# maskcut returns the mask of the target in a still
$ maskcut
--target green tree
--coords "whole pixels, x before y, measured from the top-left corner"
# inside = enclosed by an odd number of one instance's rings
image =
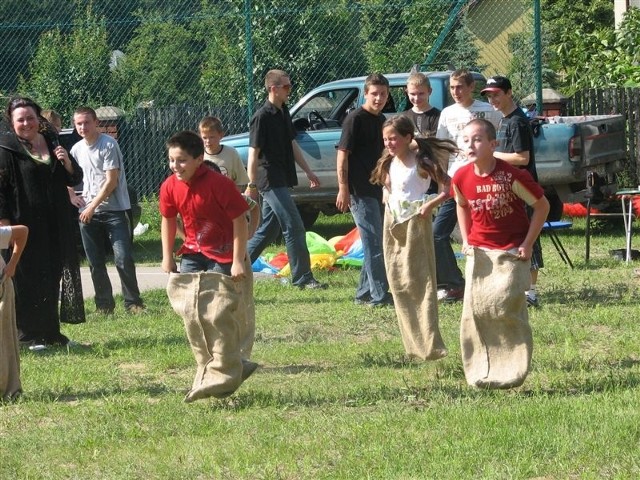
[[[431,51],[440,32],[446,23],[449,13],[449,8],[443,8],[443,2],[435,0],[425,0],[410,2],[389,3],[385,0],[371,0],[361,2],[361,26],[360,35],[362,42],[364,55],[368,63],[367,72],[393,72],[408,71],[414,64],[421,63],[425,60]]]
[[[203,99],[214,104],[239,103],[246,106],[246,81],[245,56],[247,51],[244,36],[244,18],[241,7],[238,3],[231,8],[222,9],[218,3],[204,0],[200,16],[203,20],[194,26],[195,37],[204,45],[203,60],[198,81]]]
[[[104,94],[108,89],[110,78],[109,65],[110,51],[107,41],[107,34],[104,21],[93,14],[90,6],[86,11],[75,19],[70,33],[64,34],[58,29],[47,31],[41,35],[35,54],[29,64],[27,75],[19,79],[19,91],[33,96],[42,106],[60,111],[64,118],[69,118],[76,107],[85,104],[97,106],[108,100]]]
[[[563,42],[558,46],[557,55],[563,62],[563,70],[565,90],[570,93],[583,88],[589,88],[613,86],[640,86],[640,56],[637,50],[637,40],[640,35],[640,13],[638,9],[632,8],[625,15],[618,31],[614,31],[613,28],[604,28],[586,34],[577,29],[566,33],[562,38]]]
[[[609,49],[615,40],[614,27],[614,13],[612,0],[541,0],[541,15],[549,67],[558,74],[558,84],[567,94],[571,94],[575,90],[598,80],[588,78],[592,75],[598,75],[602,72],[594,62],[594,55],[603,50]]]
[[[67,68],[65,51],[66,41],[60,30],[56,29],[42,33],[36,51],[29,65],[29,79],[22,78],[19,83],[19,90],[33,96],[43,105],[59,110],[61,105],[64,101],[64,86],[62,82]]]
[[[534,57],[535,57],[533,37],[533,26],[531,21],[524,31],[510,35],[508,41],[508,47],[511,57],[506,75],[510,80],[513,87],[514,97],[519,100],[536,91],[536,77]],[[550,59],[547,36],[543,30],[542,41],[542,78],[543,88],[548,87],[555,88],[557,84],[557,75],[549,66]]]
[[[120,105],[127,109],[133,108],[142,102],[151,103],[156,106],[163,106],[195,101],[201,98],[198,82],[202,60],[202,45],[195,38],[189,26],[159,15],[145,16],[141,24],[136,30],[135,36],[125,48],[125,55],[119,67],[114,70],[114,86],[113,95],[120,99]]]
[[[567,32],[571,32],[580,29],[585,35],[602,29],[614,27],[614,15],[613,0],[541,0],[541,15],[543,26],[548,35],[552,50],[559,43],[562,36]]]
[[[314,87],[329,80],[362,74],[367,70],[358,33],[358,23],[354,14],[349,8],[351,0],[322,0],[315,2],[280,0],[254,1],[251,13],[251,32],[254,92],[256,101],[263,101],[265,94],[263,84],[264,74],[271,69],[278,68],[287,71],[292,77],[294,86],[292,100]],[[242,50],[242,57],[235,64],[236,71],[244,67],[244,58],[246,45],[244,33],[232,37],[238,40],[238,51]],[[236,11],[242,12],[243,0],[236,0]],[[243,28],[244,16],[235,26]],[[215,44],[210,47],[215,50]]]
[[[467,22],[467,16],[463,15],[457,26],[450,36],[450,40],[446,42],[446,46],[438,55],[439,58],[456,68],[465,68],[481,72],[488,66],[484,64],[480,64],[480,50],[477,46],[476,37],[468,27]]]

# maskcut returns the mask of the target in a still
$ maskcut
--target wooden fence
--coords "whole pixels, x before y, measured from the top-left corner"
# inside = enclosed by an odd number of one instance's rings
[[[166,141],[174,134],[182,130],[190,130],[197,131],[199,122],[204,116],[211,115],[219,117],[227,130],[233,129],[229,132],[247,130],[247,125],[234,125],[227,119],[240,118],[246,114],[240,106],[213,107],[206,105],[180,105],[171,107],[155,108],[140,108],[131,116],[120,120],[118,124],[118,140],[125,159],[127,179],[129,184],[134,188],[140,197],[158,194],[160,184],[169,175],[168,162],[165,146]]]

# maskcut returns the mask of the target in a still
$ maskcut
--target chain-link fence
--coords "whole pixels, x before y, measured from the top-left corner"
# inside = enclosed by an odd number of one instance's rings
[[[246,130],[252,111],[265,100],[264,73],[274,67],[290,72],[294,87],[291,97],[293,102],[311,88],[328,81],[376,72],[406,72],[417,63],[425,70],[444,70],[463,67],[480,71],[485,75],[502,74],[511,77],[517,99],[535,92],[533,0],[163,0],[102,0],[61,2],[49,0],[4,0],[0,6],[0,94],[28,94],[44,107],[60,111],[69,127],[72,112],[78,105],[115,106],[124,113],[117,126],[131,184],[143,195],[154,194],[167,172],[163,142],[173,133],[184,128],[196,129],[198,120],[206,114],[219,116],[230,134]]]

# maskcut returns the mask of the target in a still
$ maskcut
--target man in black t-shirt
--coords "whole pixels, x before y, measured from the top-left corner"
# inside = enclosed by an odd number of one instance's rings
[[[537,182],[538,180],[535,164],[535,158],[533,146],[533,135],[529,120],[525,113],[519,108],[513,99],[511,83],[507,77],[495,76],[488,79],[485,87],[481,93],[495,109],[503,114],[497,133],[498,144],[493,156],[520,168],[526,169]],[[528,306],[538,307],[537,285],[538,270],[544,266],[539,237],[534,244],[531,262],[531,288],[526,292]]]
[[[389,81],[381,74],[372,74],[364,81],[365,101],[364,105],[348,115],[343,124],[337,155],[337,172],[339,189],[336,201],[337,209],[345,213],[350,208],[363,245],[364,259],[359,282],[356,291],[355,302],[375,307],[393,304],[387,280],[382,247],[382,230],[383,220],[382,187],[370,183],[369,179],[384,148],[382,129],[385,118],[382,112],[389,95]]]
[[[291,197],[289,189],[297,184],[296,163],[305,172],[312,188],[318,187],[320,183],[318,178],[309,167],[295,139],[295,132],[286,103],[291,89],[291,82],[287,73],[281,70],[270,70],[265,77],[265,86],[268,92],[268,100],[253,116],[250,123],[250,142],[247,171],[249,178],[246,194],[257,201],[259,191],[262,198],[262,222],[248,243],[247,250],[253,264],[267,245],[274,241],[281,230],[285,241],[292,278],[292,284],[302,289],[323,289],[328,286],[317,281],[311,272],[310,257],[306,242],[306,235],[303,223],[296,206]]]

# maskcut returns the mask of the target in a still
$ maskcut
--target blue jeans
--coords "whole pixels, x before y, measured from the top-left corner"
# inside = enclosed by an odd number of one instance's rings
[[[370,298],[371,303],[381,303],[388,295],[389,287],[384,262],[382,242],[383,230],[383,205],[377,198],[351,195],[350,200],[351,204],[350,209],[362,241],[364,260],[356,293],[356,299],[366,301]]]
[[[447,199],[439,208],[433,223],[434,243],[436,261],[437,283],[449,289],[454,288],[460,288],[464,287],[464,279],[461,271],[458,266],[451,244],[451,235],[457,222],[456,204],[454,199]]]
[[[248,242],[247,249],[252,263],[256,260],[267,246],[276,240],[281,230],[284,238],[292,277],[292,284],[296,286],[304,285],[313,279],[311,270],[309,253],[306,243],[306,234],[301,217],[287,187],[279,187],[261,192],[262,200],[262,221],[254,235]]]
[[[88,224],[79,223],[82,240],[89,265],[95,292],[95,303],[97,308],[111,310],[115,307],[111,282],[107,273],[105,241],[108,238],[113,250],[115,265],[121,281],[125,307],[143,304],[140,295],[132,253],[132,234],[129,220],[125,211],[109,211],[95,213]]]
[[[186,254],[182,255],[180,266],[180,273],[213,272],[223,274],[229,276],[231,275],[231,267],[232,263],[221,263],[207,257],[201,253],[197,253],[193,254]]]

